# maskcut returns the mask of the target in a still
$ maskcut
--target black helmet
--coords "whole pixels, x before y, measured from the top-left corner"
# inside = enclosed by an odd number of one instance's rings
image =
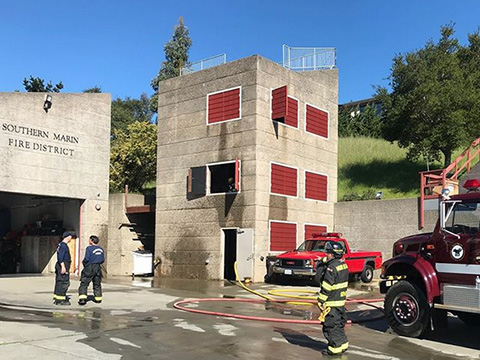
[[[325,253],[329,253],[334,255],[336,259],[337,258],[341,258],[342,257],[344,253],[344,249],[343,245],[339,242],[335,241],[328,241],[326,244],[324,249]]]

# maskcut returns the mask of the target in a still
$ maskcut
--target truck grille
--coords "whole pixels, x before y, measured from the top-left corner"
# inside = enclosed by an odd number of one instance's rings
[[[443,301],[445,305],[455,306],[460,307],[475,308],[480,309],[480,289],[475,288],[475,286],[461,285],[445,285],[443,289]]]
[[[305,265],[304,260],[283,259],[280,259],[280,266],[288,268],[289,267],[295,268],[296,267],[304,267]]]

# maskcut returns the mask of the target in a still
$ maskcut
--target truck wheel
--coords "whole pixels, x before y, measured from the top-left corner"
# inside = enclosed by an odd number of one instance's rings
[[[418,337],[424,333],[430,322],[430,308],[424,293],[417,286],[406,281],[400,281],[391,287],[386,294],[384,305],[385,313],[389,324],[393,331],[400,335],[410,337]]]
[[[456,314],[461,321],[470,326],[480,327],[480,314],[472,313],[458,312]]]
[[[362,282],[366,283],[370,283],[372,281],[374,273],[374,270],[372,266],[370,265],[366,265],[360,277]]]
[[[274,273],[273,273],[270,275],[266,274],[264,277],[264,282],[267,283],[273,284],[277,282],[278,282],[278,275]]]

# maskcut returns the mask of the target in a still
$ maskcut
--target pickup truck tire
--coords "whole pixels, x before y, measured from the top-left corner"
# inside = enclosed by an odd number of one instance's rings
[[[264,276],[264,282],[267,283],[273,284],[277,283],[279,279],[278,280],[278,275],[274,273],[270,274],[272,275],[268,275],[268,274]]]
[[[386,316],[389,324],[393,331],[400,335],[410,337],[420,337],[426,330],[430,322],[430,308],[426,299],[424,292],[415,285],[407,281],[400,281],[392,286],[388,291],[385,298],[384,307]]]
[[[367,264],[364,269],[360,276],[361,281],[364,283],[370,283],[373,279],[374,272],[374,268],[372,266]]]
[[[456,313],[456,314],[460,320],[466,324],[466,325],[478,327],[480,326],[480,314],[472,313],[460,312]]]

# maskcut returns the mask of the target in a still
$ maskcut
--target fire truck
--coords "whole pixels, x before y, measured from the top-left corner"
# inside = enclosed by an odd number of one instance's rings
[[[447,311],[457,315],[464,323],[475,326],[480,326],[480,234],[479,230],[480,212],[480,180],[471,179],[465,182],[464,187],[469,191],[464,194],[449,196],[449,189],[443,189],[439,201],[439,218],[433,232],[409,236],[396,241],[393,246],[393,257],[382,264],[380,291],[386,295],[384,305],[386,317],[392,330],[403,336],[418,337],[431,329],[438,319],[446,319]]]

